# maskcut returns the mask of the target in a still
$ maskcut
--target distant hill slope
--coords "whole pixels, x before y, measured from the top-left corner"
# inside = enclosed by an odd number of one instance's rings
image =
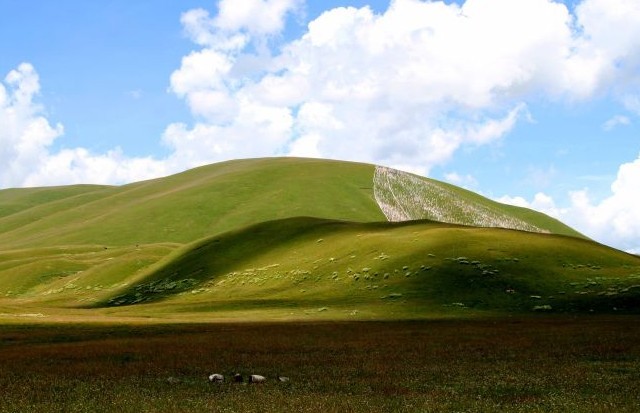
[[[78,195],[62,197],[40,197],[41,202],[33,204],[0,218],[0,246],[22,247],[89,244],[122,245],[173,242],[185,243],[217,233],[264,221],[301,215],[358,221],[384,221],[384,216],[374,201],[372,176],[374,169],[372,165],[322,160],[287,158],[275,158],[232,161],[206,166],[168,177],[116,187],[100,187],[90,191],[84,188],[71,187],[65,191]],[[5,205],[14,205],[15,191],[50,193],[59,192],[60,188],[0,191],[0,209]]]
[[[117,187],[95,186],[79,186],[0,190],[0,245],[3,249],[65,245],[136,245],[167,242],[187,243],[214,234],[269,220],[300,216],[364,222],[384,221],[386,212],[391,220],[424,219],[478,226],[496,226],[580,236],[577,232],[545,215],[537,212],[496,203],[478,195],[444,183],[366,164],[312,159],[288,158],[269,158],[232,161],[206,166],[171,176]]]

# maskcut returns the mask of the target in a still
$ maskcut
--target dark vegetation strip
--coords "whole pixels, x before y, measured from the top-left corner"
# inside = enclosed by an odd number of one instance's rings
[[[270,411],[325,412],[428,411],[634,412],[640,404],[640,329],[636,329],[640,318],[633,316],[610,317],[556,317],[489,320],[450,320],[415,322],[292,323],[129,326],[45,326],[0,326],[0,412],[109,412]],[[264,374],[269,380],[263,385],[212,384],[207,381],[208,373]],[[277,374],[291,377],[287,384],[274,381]]]

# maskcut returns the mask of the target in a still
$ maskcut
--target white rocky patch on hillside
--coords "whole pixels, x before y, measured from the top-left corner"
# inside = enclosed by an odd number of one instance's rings
[[[377,166],[374,175],[374,195],[379,206],[385,215],[388,221],[395,222],[422,219],[428,219],[442,222],[483,227],[493,227],[506,228],[534,232],[548,232],[548,231],[505,213],[498,208],[493,208],[490,203],[484,204],[476,203],[460,197],[460,195],[443,184],[419,177],[415,175],[389,168]]]

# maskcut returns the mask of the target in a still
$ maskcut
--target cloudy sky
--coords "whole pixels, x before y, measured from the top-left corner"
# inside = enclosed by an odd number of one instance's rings
[[[460,185],[497,200],[538,209],[560,219],[598,241],[624,250],[640,252],[640,0],[468,0],[450,1],[396,0],[136,0],[82,1],[0,0],[0,188],[85,183],[120,184],[173,173],[204,164],[236,158],[293,155],[360,161],[391,166]]]

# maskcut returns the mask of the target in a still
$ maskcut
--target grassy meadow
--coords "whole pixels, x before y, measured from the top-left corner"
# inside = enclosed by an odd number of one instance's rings
[[[451,185],[372,165],[314,159],[274,158],[238,160],[205,166],[167,177],[117,187],[88,185],[0,190],[0,320],[23,320],[35,315],[48,319],[136,318],[169,321],[253,320],[408,319],[538,311],[567,312],[633,312],[638,310],[640,259],[591,242],[563,224],[535,211],[503,205]],[[416,220],[389,224],[388,220]]]
[[[502,314],[536,312],[572,313],[636,313],[640,299],[640,258],[581,239],[562,236],[508,230],[455,226],[431,222],[357,224],[324,220],[297,218],[260,224],[245,230],[211,238],[192,245],[156,267],[137,283],[115,292],[94,306],[123,314],[143,313],[150,315],[185,313],[258,320],[279,319],[309,320],[314,319],[412,319],[479,314]]]
[[[191,412],[195,411],[228,412],[254,411],[339,412],[636,412],[640,401],[640,333],[637,316],[541,317],[386,322],[230,323],[196,325],[68,325],[0,325],[0,386],[2,393],[0,412]],[[264,374],[268,380],[262,385],[208,383],[207,376],[212,373]],[[279,375],[290,377],[289,383],[274,380]]]
[[[0,320],[27,321],[30,314],[40,314],[34,319],[45,321],[103,317],[117,321],[123,318],[162,322],[200,322],[237,320],[270,321],[419,319],[517,314],[541,312],[567,314],[637,313],[640,308],[640,258],[579,238],[501,229],[468,227],[425,221],[398,223],[358,223],[310,218],[291,218],[266,222],[207,238],[185,246],[167,243],[104,248],[98,246],[45,248],[34,258],[27,249],[0,253],[5,259],[0,265]]]
[[[117,187],[88,185],[0,190],[0,412],[238,412],[242,411],[409,412],[635,412],[640,401],[640,258],[593,242],[562,223],[534,211],[503,205],[451,185],[372,165],[310,159],[278,158],[234,161],[201,167],[173,176]],[[212,373],[263,374],[270,379],[262,385],[208,383],[207,376]],[[287,383],[274,380],[278,374],[291,378]]]

